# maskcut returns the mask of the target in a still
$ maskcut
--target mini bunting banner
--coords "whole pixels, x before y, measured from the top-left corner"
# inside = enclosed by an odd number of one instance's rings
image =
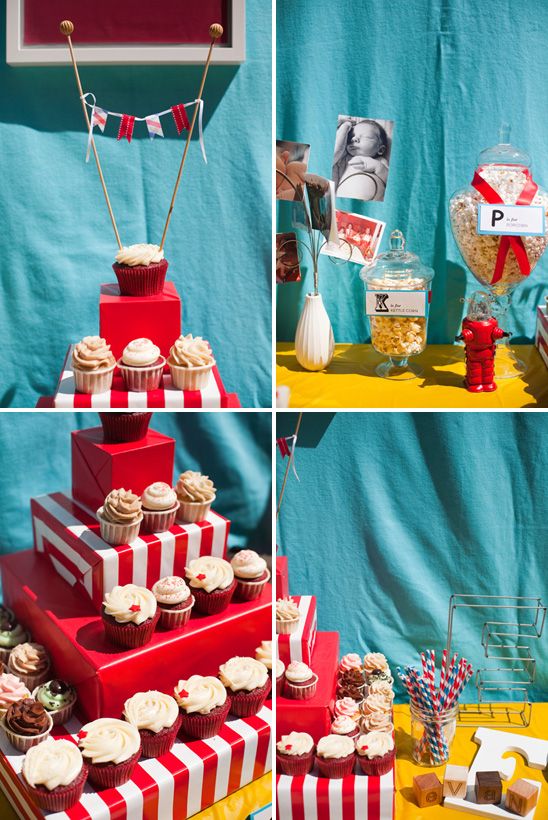
[[[155,136],[163,137],[164,136],[159,116],[157,115],[151,115],[146,118],[146,123],[149,134],[150,139],[154,139]]]
[[[294,452],[297,440],[297,436],[295,435],[285,437],[277,438],[276,441],[278,448],[283,458],[289,457],[292,468],[296,479],[300,480],[296,471],[294,457]]]
[[[135,120],[135,116],[124,114],[123,113],[118,133],[117,141],[119,141],[125,137],[130,144],[132,138]]]
[[[184,129],[190,130],[190,123],[188,119],[184,105],[180,104],[171,107],[173,118],[179,135],[182,131]]]

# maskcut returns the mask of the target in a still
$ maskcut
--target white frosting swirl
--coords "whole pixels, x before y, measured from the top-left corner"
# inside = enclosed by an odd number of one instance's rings
[[[201,367],[214,364],[214,359],[209,346],[208,342],[201,337],[193,337],[191,333],[186,336],[182,335],[176,340],[171,348],[168,359],[168,363],[177,367]]]
[[[55,740],[49,736],[45,741],[29,749],[25,756],[22,769],[24,777],[31,787],[44,786],[50,791],[60,786],[68,786],[77,778],[83,768],[83,760],[81,751],[73,742],[65,739]]]
[[[361,658],[358,654],[354,653],[349,653],[342,657],[339,666],[339,673],[341,673],[355,669],[360,670],[362,669],[362,663]]]
[[[391,701],[381,694],[369,694],[361,704],[362,711],[364,715],[376,712],[390,713],[392,706]]]
[[[155,690],[137,693],[124,702],[124,716],[128,722],[138,729],[144,729],[157,733],[166,728],[172,727],[179,714],[178,704],[173,697]]]
[[[359,708],[357,703],[351,697],[344,697],[344,698],[336,700],[333,711],[335,716],[346,715],[352,717],[352,718],[359,717]]]
[[[111,616],[119,623],[132,623],[139,625],[148,619],[154,617],[157,607],[156,599],[150,590],[133,584],[128,584],[123,586],[116,586],[110,593],[106,593],[103,603],[105,609],[105,613]]]
[[[390,752],[394,749],[394,742],[391,734],[380,731],[374,731],[364,735],[360,735],[356,742],[356,750],[360,756],[365,756],[370,759],[376,757],[382,757]]]
[[[268,679],[268,673],[264,664],[259,661],[249,657],[239,657],[237,656],[230,659],[219,667],[219,676],[223,684],[234,692],[239,691],[252,691],[265,685]]]
[[[286,667],[286,676],[287,680],[293,683],[300,683],[308,681],[312,678],[314,674],[310,668],[303,662],[297,661],[293,661]]]
[[[168,484],[164,482],[155,482],[146,487],[142,494],[141,501],[143,508],[153,511],[160,511],[169,510],[179,503],[177,497],[175,490]]]
[[[385,712],[374,712],[364,715],[362,722],[363,728],[370,732],[376,731],[391,732],[393,731],[393,725],[390,714]]]
[[[287,735],[283,735],[276,745],[279,752],[284,755],[297,756],[307,754],[313,749],[314,744],[313,739],[308,733],[292,731]]]
[[[366,674],[371,674],[374,672],[378,671],[389,674],[390,670],[386,657],[381,653],[369,653],[364,656],[363,665]]]
[[[355,749],[354,740],[344,735],[331,734],[321,738],[318,742],[317,747],[317,755],[324,758],[343,758],[354,753]]]
[[[357,729],[357,724],[349,715],[340,715],[336,717],[331,726],[331,733],[345,735],[347,735],[353,732]]]
[[[227,698],[227,692],[223,684],[218,678],[211,676],[194,675],[186,680],[180,680],[174,690],[174,695],[177,702],[187,713],[193,713],[208,714],[217,707],[224,705]]]
[[[262,641],[260,646],[256,648],[255,653],[255,659],[259,661],[264,664],[267,669],[272,669],[272,664],[273,660],[272,655],[272,641],[268,640]]]
[[[31,694],[25,685],[18,676],[7,672],[0,674],[0,715],[4,715],[11,704],[23,699],[31,697]]]
[[[266,561],[253,550],[242,550],[235,555],[231,561],[231,565],[237,578],[248,579],[255,579],[262,575],[267,569]]]
[[[300,619],[300,613],[297,605],[292,598],[281,598],[276,601],[276,620],[281,621],[292,621]]]
[[[111,763],[119,764],[129,759],[140,750],[140,736],[137,728],[126,721],[112,718],[100,718],[83,726],[77,736],[80,748],[84,757],[88,758],[94,763]]]
[[[158,603],[171,606],[181,603],[189,598],[191,594],[189,588],[183,579],[177,576],[168,576],[157,581],[152,587],[152,591]]]
[[[201,503],[212,502],[216,496],[216,489],[211,479],[197,471],[187,470],[180,474],[175,488],[178,499],[183,503]]]
[[[122,247],[117,253],[115,258],[117,263],[133,267],[138,266],[147,266],[158,263],[164,258],[164,253],[157,244],[138,243],[128,246]]]
[[[388,681],[384,680],[374,680],[369,686],[369,694],[376,694],[380,695],[386,699],[390,701],[394,701],[394,692],[391,685]]]
[[[285,664],[278,658],[277,657],[275,664],[276,678],[279,678],[284,674],[285,670]]]
[[[153,343],[149,338],[137,338],[129,343],[124,349],[122,355],[122,360],[123,364],[133,367],[140,367],[149,366],[155,363],[160,356],[160,348]]]
[[[186,575],[191,588],[199,588],[203,589],[207,592],[212,592],[218,589],[226,589],[233,583],[234,577],[234,573],[230,563],[223,559],[213,556],[201,556],[191,561],[186,569]]]

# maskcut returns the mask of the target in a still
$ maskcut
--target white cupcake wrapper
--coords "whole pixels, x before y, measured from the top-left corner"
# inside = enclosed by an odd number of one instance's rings
[[[117,546],[130,543],[138,537],[143,516],[141,515],[136,523],[126,524],[115,523],[107,521],[102,517],[103,507],[97,509],[97,515],[100,525],[100,530],[102,539],[113,546]]]
[[[117,363],[121,373],[127,390],[131,392],[148,392],[159,388],[161,384],[166,359],[162,356],[157,364],[141,367],[133,367],[124,364],[121,359]]]
[[[168,510],[162,511],[153,511],[142,508],[143,518],[143,529],[150,533],[158,533],[167,531],[174,525],[179,507],[179,502],[177,505]]]
[[[100,394],[111,390],[115,365],[113,365],[109,368],[96,371],[82,371],[73,366],[73,374],[75,383],[75,387],[78,392],[86,394]]]
[[[207,502],[186,502],[180,501],[177,516],[177,521],[181,523],[196,523],[204,520],[209,512],[215,497]]]
[[[37,745],[46,740],[49,736],[53,727],[53,722],[52,717],[48,714],[49,727],[46,731],[39,735],[33,736],[23,736],[16,734],[10,730],[6,723],[5,717],[2,718],[1,725],[9,741],[18,751],[25,752],[32,747]]]
[[[292,620],[286,620],[282,621],[276,620],[276,633],[284,635],[292,634],[297,631],[298,627],[299,627],[300,617]]]
[[[11,667],[8,663],[8,671],[12,674],[18,677],[31,693],[34,688],[35,688],[46,682],[49,678],[51,670],[51,662],[45,671],[39,675],[35,674],[25,674],[11,668]]]
[[[76,696],[73,701],[67,705],[61,708],[52,711],[46,710],[51,718],[54,726],[65,724],[71,717],[76,701]],[[37,701],[37,696],[40,685],[32,691],[32,697]]]
[[[208,385],[212,370],[216,363],[214,360],[212,363],[198,367],[181,367],[170,364],[171,379],[174,387],[181,390],[202,390]]]

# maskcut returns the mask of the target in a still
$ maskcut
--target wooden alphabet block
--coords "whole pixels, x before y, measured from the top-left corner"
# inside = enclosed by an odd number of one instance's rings
[[[469,771],[468,767],[452,765],[448,764],[445,770],[443,788],[443,797],[466,798],[467,790],[467,782]]]
[[[443,797],[443,787],[437,776],[433,773],[421,775],[413,777],[413,788],[416,801],[419,807],[423,808],[441,804]]]
[[[477,771],[476,776],[475,791],[477,804],[499,804],[502,799],[502,782],[498,771]]]
[[[515,783],[508,787],[506,795],[506,809],[515,813],[521,816],[526,816],[537,804],[539,792],[539,787],[532,784],[523,779],[518,779]]]

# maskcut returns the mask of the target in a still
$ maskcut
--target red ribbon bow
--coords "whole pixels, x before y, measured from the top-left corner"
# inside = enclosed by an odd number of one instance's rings
[[[172,114],[174,119],[178,134],[184,129],[190,130],[190,123],[186,111],[184,104],[178,104],[171,107]]]
[[[503,235],[500,240],[494,272],[491,284],[497,283],[502,277],[507,256],[511,246],[518,263],[521,274],[527,277],[531,272],[531,268],[524,245],[522,237]],[[483,197],[490,204],[504,204],[502,198],[481,175],[484,166],[480,166],[475,172],[472,185]],[[530,205],[538,190],[538,185],[534,182],[528,169],[520,168],[520,172],[525,174],[527,181],[515,203],[517,205]]]
[[[118,141],[125,137],[130,144],[132,138],[135,120],[135,116],[123,114],[122,116],[119,130],[117,140]]]

